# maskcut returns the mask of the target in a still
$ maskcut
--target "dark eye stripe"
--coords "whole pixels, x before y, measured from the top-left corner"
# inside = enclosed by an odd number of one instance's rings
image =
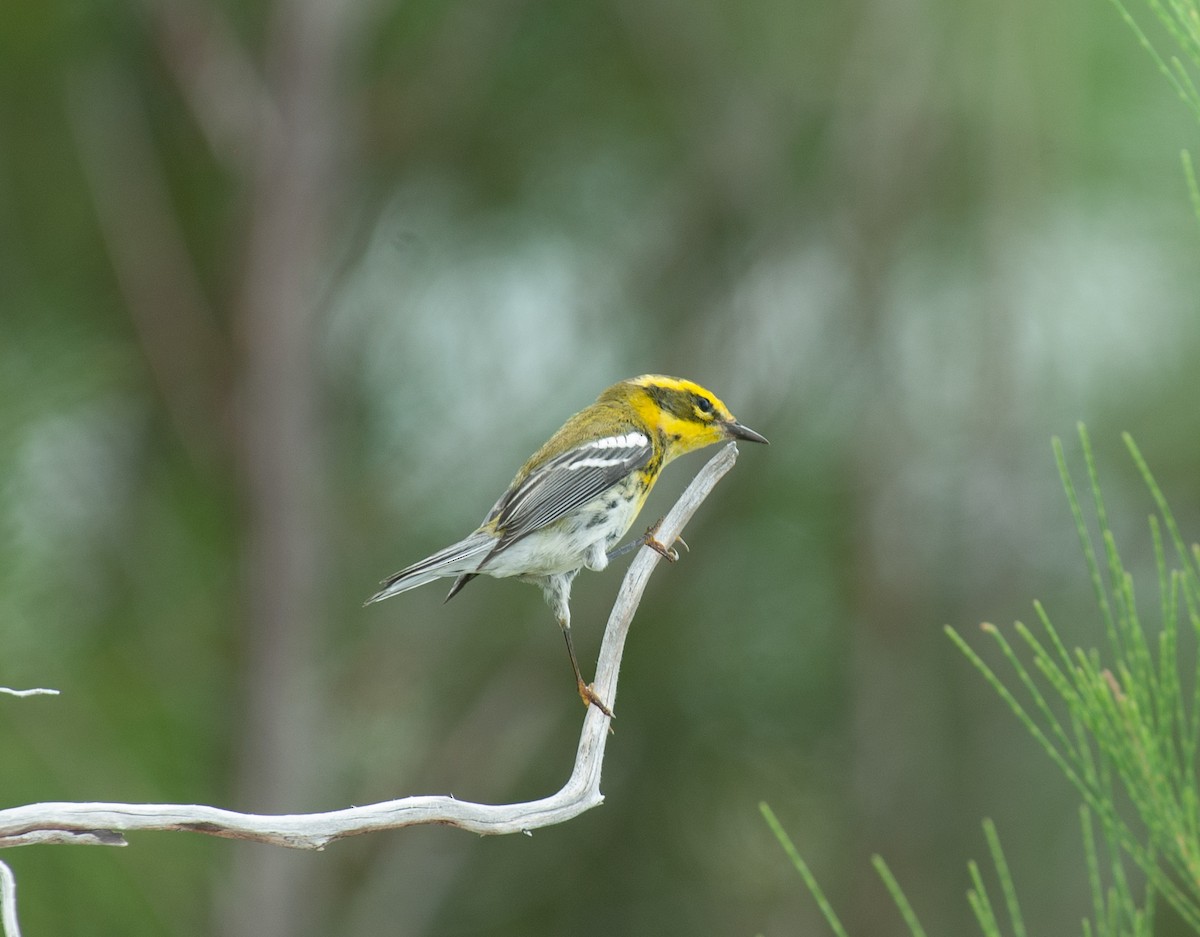
[[[649,385],[646,389],[648,394],[662,410],[684,420],[695,419],[697,411],[712,415],[715,408],[711,400],[699,394],[681,389],[664,387],[660,385]]]

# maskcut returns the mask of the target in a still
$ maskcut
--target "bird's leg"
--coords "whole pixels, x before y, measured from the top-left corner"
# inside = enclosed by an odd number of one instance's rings
[[[607,558],[610,562],[638,547],[644,543],[643,538],[638,538],[622,545],[607,553]]]
[[[607,554],[607,560],[611,561],[640,546],[644,545],[652,549],[669,562],[676,562],[679,557],[678,552],[672,548],[668,548],[655,538],[655,534],[663,519],[661,518],[650,526],[643,535],[613,550]],[[691,550],[681,536],[677,536],[674,542],[682,545],[686,549]]]
[[[613,718],[613,713],[594,690],[593,685],[584,683],[574,650],[569,622],[560,622],[564,636],[573,671],[577,681],[577,688],[584,705],[594,705],[609,718]]]
[[[594,704],[602,712],[611,719],[613,715],[611,710],[600,698],[591,685],[584,682],[575,653],[571,634],[569,601],[572,581],[578,570],[572,570],[564,573],[533,580],[541,585],[547,602],[551,607],[563,633],[580,697],[586,706]],[[595,568],[604,568],[601,564]]]

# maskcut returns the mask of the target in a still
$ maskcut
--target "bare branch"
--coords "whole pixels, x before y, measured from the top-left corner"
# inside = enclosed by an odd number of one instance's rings
[[[5,862],[0,862],[0,927],[7,937],[20,937],[20,930],[17,916],[16,903],[16,881],[9,867]]]
[[[568,820],[603,802],[600,786],[602,763],[608,732],[608,718],[594,705],[587,710],[571,777],[557,793],[524,803],[492,805],[461,801],[449,796],[416,796],[321,813],[285,815],[248,814],[202,805],[46,802],[0,810],[0,848],[34,844],[125,845],[124,832],[181,830],[298,849],[319,850],[341,838],[423,824],[440,824],[488,835],[526,832]],[[639,550],[627,573],[607,623],[596,668],[596,692],[611,705],[615,702],[620,662],[629,628],[651,573],[662,557],[652,549]],[[656,535],[663,543],[673,543],[697,509],[737,459],[735,443],[724,446],[695,477],[657,528]],[[0,863],[0,899],[3,903],[3,926],[6,937],[17,937],[14,883],[7,867]],[[38,691],[9,691],[20,695]]]
[[[19,690],[6,687],[0,687],[0,694],[18,697],[27,697],[39,695],[59,695],[60,691],[56,689],[42,688],[34,688]]]
[[[50,829],[33,830],[4,840],[5,846],[59,844],[113,846],[127,846],[127,842],[121,834],[111,830],[92,830]]]

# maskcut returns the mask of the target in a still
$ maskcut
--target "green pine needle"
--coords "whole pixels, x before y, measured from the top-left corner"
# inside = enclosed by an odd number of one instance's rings
[[[849,937],[821,888],[768,804],[764,801],[759,803],[759,809],[775,837],[782,847],[806,885],[834,934],[838,937]]]
[[[1188,151],[1182,150],[1181,157],[1184,174],[1192,207],[1198,222],[1200,222],[1200,186],[1198,186],[1191,155]]]
[[[998,835],[993,820],[985,819],[982,825],[1001,886],[1012,927],[1013,937],[1027,937],[1027,933],[1006,859],[1001,848]]]
[[[968,900],[983,933],[984,937],[1003,937],[999,922],[996,916],[976,862],[973,860],[968,863],[968,870],[974,886],[968,890]]]
[[[872,858],[872,862],[901,914],[913,937],[926,937],[925,932],[905,894],[884,860],[880,855],[876,854]]]

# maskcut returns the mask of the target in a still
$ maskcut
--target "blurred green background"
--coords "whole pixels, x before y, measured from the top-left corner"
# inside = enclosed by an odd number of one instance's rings
[[[903,930],[868,856],[885,854],[931,933],[971,933],[965,861],[985,854],[979,819],[996,818],[1030,922],[1043,934],[1074,933],[1088,908],[1073,793],[941,631],[1027,617],[1040,597],[1070,642],[1099,643],[1088,583],[1048,442],[1087,421],[1127,560],[1149,564],[1145,493],[1117,435],[1132,430],[1189,536],[1200,530],[1199,232],[1188,205],[1177,153],[1196,144],[1196,127],[1107,2],[911,2],[437,2],[17,0],[0,8],[0,685],[58,687],[61,697],[0,701],[0,801],[8,805],[56,799],[189,802],[293,813],[427,792],[497,802],[544,796],[567,778],[582,717],[557,629],[535,588],[482,579],[447,606],[434,586],[364,609],[377,580],[471,530],[531,450],[610,382],[647,371],[683,375],[709,386],[773,445],[748,448],[686,532],[692,552],[654,576],[628,644],[600,808],[531,837],[484,838],[434,827],[357,839],[312,856],[181,834],[141,834],[124,850],[34,847],[6,852],[19,882],[27,935],[777,935],[824,933],[824,923],[757,812],[769,800],[855,935]],[[588,673],[624,565],[577,581],[573,629]],[[695,455],[670,469],[644,515],[653,521],[703,461]]]

